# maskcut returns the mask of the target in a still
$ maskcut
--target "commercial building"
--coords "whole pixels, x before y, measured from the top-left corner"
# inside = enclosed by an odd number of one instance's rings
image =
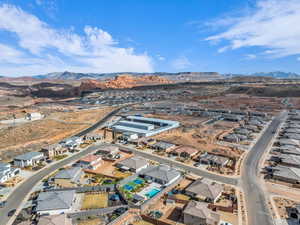
[[[154,118],[149,118],[138,116],[128,116],[124,119],[120,120],[114,124],[112,125],[112,129],[117,132],[123,133],[127,132],[132,133],[134,133],[138,135],[138,137],[147,137],[152,136],[171,129],[179,127],[180,123],[176,121],[158,119]]]

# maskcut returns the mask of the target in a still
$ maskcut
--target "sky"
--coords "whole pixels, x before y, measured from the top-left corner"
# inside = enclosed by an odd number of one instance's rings
[[[112,72],[172,72],[195,71],[201,72],[210,71],[225,73],[247,74],[256,72],[283,71],[300,73],[300,0],[91,0],[87,1],[73,0],[0,0],[0,75],[9,76],[20,76],[37,75],[64,71],[97,73]]]

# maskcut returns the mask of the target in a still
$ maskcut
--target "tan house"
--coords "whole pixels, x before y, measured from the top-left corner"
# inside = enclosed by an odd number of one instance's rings
[[[78,166],[84,169],[89,169],[94,170],[98,168],[102,163],[102,158],[100,156],[96,156],[96,155],[91,154],[89,155],[88,155],[82,158],[76,163],[77,165]]]
[[[196,155],[196,154],[200,151],[192,147],[188,146],[181,146],[177,148],[176,148],[170,152],[174,155],[176,155],[181,157],[190,158]]]
[[[42,148],[41,152],[43,152],[44,156],[48,158],[52,158],[56,156],[65,154],[68,150],[65,148],[63,148],[61,144],[51,144],[53,145],[49,145],[43,148]]]
[[[195,201],[190,201],[184,208],[183,212],[183,216],[184,224],[187,225],[218,225],[220,221],[220,215],[208,208],[208,203]]]
[[[74,187],[80,184],[80,180],[83,175],[82,169],[79,167],[71,167],[71,168],[60,170],[53,178],[54,183],[56,186],[65,188],[70,187]]]
[[[222,194],[223,190],[223,186],[220,184],[205,178],[203,179],[199,179],[195,181],[191,184],[185,189],[185,194],[195,198],[209,202],[216,202]]]

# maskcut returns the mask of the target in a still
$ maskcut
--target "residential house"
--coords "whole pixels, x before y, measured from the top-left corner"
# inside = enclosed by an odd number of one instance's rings
[[[292,146],[299,147],[300,145],[300,141],[292,139],[282,138],[280,139],[275,143],[279,146]]]
[[[283,135],[285,138],[297,140],[299,141],[300,139],[300,134],[294,133],[286,133],[288,132],[284,133],[284,135]]]
[[[151,147],[151,148],[156,150],[161,151],[169,152],[177,146],[175,144],[163,141],[157,141],[157,142],[149,146]]]
[[[79,160],[78,161],[76,164],[78,166],[85,169],[89,169],[94,170],[98,168],[102,163],[102,158],[99,156],[91,154],[88,155],[84,157]]]
[[[80,180],[83,175],[82,169],[79,167],[70,167],[72,168],[64,169],[60,170],[52,179],[55,185],[61,187],[71,187],[75,186],[80,183]]]
[[[223,140],[229,142],[234,143],[238,143],[238,142],[247,140],[248,138],[247,136],[235,133],[230,133],[232,134],[225,135],[223,138]]]
[[[195,201],[189,201],[183,210],[183,216],[184,224],[187,225],[218,225],[220,221],[220,215],[208,208],[208,203]]]
[[[137,173],[146,168],[150,165],[149,164],[147,160],[141,157],[135,156],[134,157],[128,158],[121,161],[116,164],[116,167],[122,169],[122,170],[126,170],[131,171]]]
[[[281,146],[283,147],[276,148],[272,150],[272,153],[278,153],[287,154],[296,155],[300,156],[300,148],[298,148],[294,146]]]
[[[181,146],[179,147],[178,147],[171,151],[172,154],[175,155],[186,158],[191,158],[196,155],[199,151],[199,150],[189,146]]]
[[[231,114],[238,115],[244,115],[244,116],[248,113],[241,111],[233,111],[232,109]]]
[[[293,133],[300,134],[300,128],[286,128],[288,129],[283,130],[288,133]],[[300,125],[298,126],[300,127]]]
[[[83,141],[81,137],[74,136],[69,138],[68,138],[64,140],[59,144],[62,144],[64,148],[65,147],[66,147],[70,149],[73,149],[79,146],[83,143]]]
[[[25,118],[28,120],[35,121],[35,120],[39,120],[43,118],[43,115],[40,113],[37,112],[33,113],[27,113]]]
[[[49,145],[45,147],[42,148],[41,152],[43,152],[43,153],[46,158],[50,158],[50,159],[55,157],[56,156],[62,155],[66,153],[68,151],[65,147],[64,149],[61,144],[56,143],[56,144]]]
[[[293,184],[300,184],[300,170],[299,168],[289,167],[278,165],[276,167],[272,167],[271,178],[275,179],[276,180],[282,181]]]
[[[9,180],[11,178],[15,176],[20,173],[20,169],[18,168],[12,168],[10,164],[8,163],[4,163],[0,162],[0,184],[2,184]]]
[[[251,131],[256,133],[260,132],[261,128],[257,126],[253,125],[246,125],[243,127]]]
[[[223,120],[228,121],[234,122],[238,122],[242,120],[243,120],[243,116],[239,115],[225,114],[222,115],[223,119]]]
[[[198,159],[201,164],[205,164],[218,167],[222,167],[226,166],[230,159],[224,156],[216,155],[209,153],[207,153],[207,152],[198,157],[200,158]]]
[[[171,184],[177,180],[181,177],[181,173],[175,169],[172,168],[166,165],[160,165],[158,166],[150,166],[147,168],[140,171],[139,175],[145,179],[151,181],[167,186]]]
[[[300,156],[293,155],[289,155],[279,154],[280,155],[274,155],[270,157],[270,161],[272,161],[284,166],[291,167],[293,167],[300,168]]]
[[[38,164],[45,159],[43,153],[39,152],[29,152],[15,157],[14,160],[14,164],[16,167],[20,167],[22,168],[30,166],[34,166]]]
[[[238,143],[240,140],[238,136],[238,135],[231,133],[232,134],[225,135],[223,138],[224,141],[234,143]]]
[[[196,198],[209,202],[216,202],[222,194],[223,190],[223,186],[220,184],[205,178],[201,179],[198,179],[188,186],[185,190],[185,194],[189,195],[191,197]]]
[[[76,197],[75,190],[69,190],[65,191],[53,191],[41,192],[38,197],[37,200],[37,205],[36,210],[37,214],[42,215],[56,215],[68,213],[73,211],[74,201],[75,203]]]
[[[116,146],[112,145],[108,145],[106,146],[102,146],[98,148],[97,153],[98,154],[104,155],[104,156],[108,157],[112,157],[116,156],[119,152],[119,148]]]
[[[251,119],[245,123],[249,124],[247,125],[254,125],[260,127],[261,127],[265,124],[263,122],[257,119]]]
[[[234,129],[234,131],[235,133],[240,135],[247,136],[247,137],[251,135],[252,132],[249,130],[245,128],[241,127],[239,128]]]
[[[299,225],[300,223],[300,204],[296,204],[295,207],[288,207],[287,210],[288,217],[292,219],[296,219],[298,222]]]
[[[94,133],[89,133],[85,135],[83,139],[85,141],[99,141],[104,139],[104,136],[100,134]]]

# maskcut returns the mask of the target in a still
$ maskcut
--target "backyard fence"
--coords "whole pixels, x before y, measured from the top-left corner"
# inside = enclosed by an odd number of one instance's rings
[[[53,189],[45,190],[45,192],[58,191],[67,191],[74,190],[78,193],[95,192],[113,192],[117,190],[115,185],[111,184],[113,185],[101,185],[93,186],[75,187],[65,188]]]

